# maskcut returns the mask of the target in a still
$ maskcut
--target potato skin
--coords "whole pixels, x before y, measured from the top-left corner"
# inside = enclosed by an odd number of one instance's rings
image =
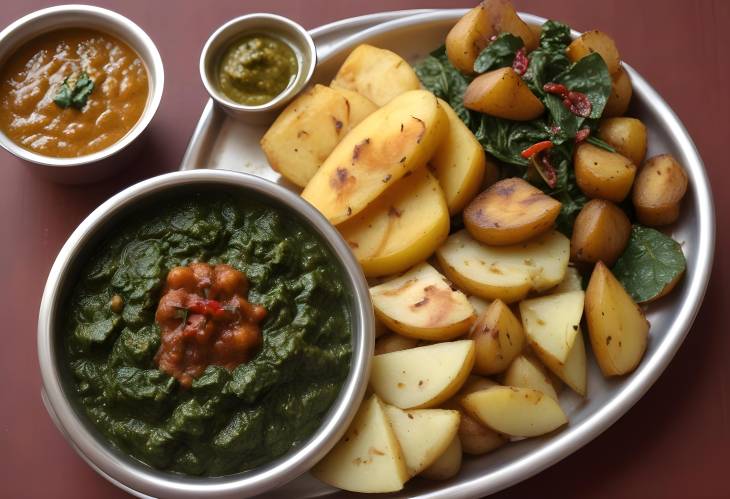
[[[376,355],[414,348],[419,346],[419,341],[414,338],[410,338],[399,335],[395,333],[388,333],[377,339],[375,343],[374,354]]]
[[[611,266],[621,254],[628,243],[631,229],[631,223],[624,211],[609,201],[598,199],[594,199],[586,203],[579,213],[575,220],[571,241],[571,259],[575,261],[594,263],[602,260],[607,265]]]
[[[480,75],[471,82],[464,93],[464,106],[469,109],[502,118],[518,121],[525,121],[534,119],[543,114],[545,108],[543,104],[530,90],[519,75],[510,66],[491,71]]]
[[[602,116],[607,117],[615,117],[624,115],[627,111],[633,94],[632,84],[627,71],[621,65],[616,73],[612,75],[612,89],[605,107]]]
[[[639,120],[635,118],[625,117],[616,117],[612,118],[607,118],[601,121],[598,133],[599,138],[603,140],[610,145],[620,154],[630,159],[634,165],[641,165],[645,159],[647,147],[647,130],[645,125]]]
[[[572,62],[576,62],[592,53],[597,52],[602,57],[606,64],[610,74],[614,74],[620,66],[620,56],[613,39],[605,33],[598,30],[593,30],[585,32],[568,46],[566,53],[568,57]]]
[[[520,243],[543,233],[552,227],[561,209],[561,203],[519,177],[503,179],[494,184],[476,197],[465,209],[463,215],[465,226],[474,239],[489,245],[501,246]]]
[[[577,183],[582,192],[590,198],[600,198],[619,203],[624,200],[630,191],[636,174],[636,166],[627,158],[617,153],[613,153],[587,143],[581,143],[576,149],[574,155],[574,165]]]
[[[673,156],[669,154],[662,154],[648,160],[637,177],[632,195],[632,199],[639,222],[649,226],[659,226],[668,225],[675,222],[679,216],[679,207],[688,187],[688,178],[686,172]]]

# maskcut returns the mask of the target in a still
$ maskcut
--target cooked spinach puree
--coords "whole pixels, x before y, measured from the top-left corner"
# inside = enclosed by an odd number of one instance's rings
[[[257,34],[245,36],[232,44],[225,52],[222,57],[218,68],[218,83],[222,92],[233,101],[242,104],[255,106],[265,104],[285,90],[297,73],[298,65],[296,57],[293,51],[287,44],[280,40],[266,35]]]
[[[338,266],[320,239],[299,224],[295,217],[252,202],[198,193],[183,200],[169,200],[133,217],[101,245],[82,271],[69,299],[64,339],[67,362],[80,401],[89,418],[115,446],[155,468],[195,475],[222,475],[242,471],[272,460],[312,435],[336,397],[349,369],[351,352],[351,321],[346,304],[348,299]],[[160,330],[153,318],[164,279],[171,268],[197,261],[228,264],[245,273],[250,282],[249,301],[265,306],[268,315],[261,324],[264,345],[252,359],[230,371],[220,366],[208,366],[188,390],[181,387],[176,379],[160,371],[153,360],[160,344]]]

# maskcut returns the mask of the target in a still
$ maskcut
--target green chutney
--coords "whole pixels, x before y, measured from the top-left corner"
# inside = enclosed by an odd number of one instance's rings
[[[63,339],[66,361],[74,389],[86,415],[114,446],[154,468],[198,476],[218,476],[244,471],[277,458],[312,435],[337,396],[351,364],[351,320],[348,305],[350,299],[339,267],[323,242],[289,214],[252,201],[217,195],[197,193],[160,202],[130,215],[113,234],[101,243],[83,268],[68,300]],[[229,265],[246,274],[250,284],[249,301],[264,306],[268,314],[261,324],[263,344],[253,358],[231,370],[210,365],[186,390],[175,379],[157,368],[154,358],[160,344],[160,330],[155,321],[155,310],[168,270],[197,261]]]

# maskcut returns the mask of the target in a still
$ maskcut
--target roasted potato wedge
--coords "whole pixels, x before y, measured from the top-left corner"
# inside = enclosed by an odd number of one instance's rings
[[[640,171],[633,188],[632,199],[639,223],[650,226],[659,226],[668,225],[675,222],[679,216],[680,205],[688,186],[688,177],[683,168],[671,154],[663,154],[649,159]]]
[[[524,331],[531,348],[544,362],[546,358],[550,358],[561,364],[565,364],[579,330],[581,318],[583,314],[585,293],[581,290],[536,298],[522,301],[519,306]]]
[[[447,238],[450,224],[448,208],[439,183],[427,168],[421,168],[406,178],[400,180],[383,193],[361,212],[349,220],[339,225],[338,229],[360,264],[366,276],[371,277],[390,275],[404,271],[429,257],[435,250]]]
[[[394,98],[408,91],[421,88],[420,82],[413,68],[401,57],[390,50],[379,48],[365,44],[356,47],[347,58],[330,84],[334,88],[342,88],[357,92],[367,98],[379,107],[389,103]]]
[[[601,121],[598,133],[599,138],[603,140],[610,145],[620,154],[631,160],[634,165],[641,165],[645,159],[647,148],[647,130],[644,124],[639,120],[635,118],[623,117],[616,117],[612,118],[607,118]]]
[[[351,128],[378,109],[378,106],[364,96],[355,91],[343,88],[330,88],[347,99],[349,106],[349,111],[351,123]]]
[[[432,341],[441,341],[453,339],[466,333],[476,318],[474,310],[467,298],[461,291],[453,290],[446,278],[425,261],[402,275],[371,288],[370,292],[376,316],[390,329],[405,336]]]
[[[442,455],[432,464],[419,474],[424,478],[435,480],[446,480],[455,476],[460,470],[462,462],[462,449],[459,437],[452,438],[452,441]]]
[[[488,307],[491,302],[479,297],[475,296],[469,296],[468,299],[469,302],[473,307],[477,316],[481,315]]]
[[[475,78],[469,85],[464,94],[464,106],[469,109],[505,119],[520,121],[526,121],[534,119],[543,114],[545,108],[543,104],[532,92],[519,75],[510,66],[485,73]]]
[[[592,348],[598,364],[605,376],[622,375],[633,371],[641,360],[646,350],[648,340],[649,324],[641,310],[606,266],[600,261],[594,268],[586,293],[585,305],[586,319]]]
[[[486,167],[493,167],[492,163],[487,163],[484,150],[473,134],[445,101],[439,98],[439,104],[446,113],[449,123],[449,130],[429,163],[443,190],[449,214],[453,215],[461,211],[468,202],[474,197],[481,187]]]
[[[562,281],[554,288],[550,290],[550,294],[557,294],[572,291],[578,291],[583,289],[582,281],[583,281],[581,274],[575,267],[569,266]]]
[[[614,153],[587,143],[582,143],[576,147],[574,155],[574,163],[576,182],[583,193],[588,197],[604,199],[618,203],[624,200],[630,191],[636,174],[636,166],[627,158],[618,153]]]
[[[511,363],[505,372],[502,380],[504,385],[517,387],[534,389],[558,400],[558,395],[550,379],[548,372],[538,359],[530,355],[523,354],[515,358]]]
[[[424,90],[415,90],[404,93],[369,116],[349,133],[335,148],[315,174],[302,192],[302,197],[316,207],[333,224],[339,224],[358,214],[392,184],[407,174],[425,166],[448,131],[448,119],[434,95]]]
[[[591,199],[581,210],[575,220],[571,240],[571,259],[575,261],[594,263],[601,261],[608,265],[612,265],[621,254],[628,243],[631,230],[631,222],[623,210],[609,201],[598,199]]]
[[[602,116],[607,117],[615,117],[622,116],[627,112],[633,93],[632,84],[627,71],[621,65],[617,72],[612,75],[612,90],[603,112]]]
[[[417,347],[420,343],[417,339],[400,335],[395,333],[388,333],[378,337],[375,343],[374,354],[376,355],[398,351],[404,350]]]
[[[559,362],[553,357],[538,351],[538,355],[550,372],[567,385],[580,396],[586,396],[587,390],[587,370],[585,344],[580,326],[565,362]]]
[[[482,375],[489,375],[499,373],[505,370],[516,356],[521,352],[525,343],[525,337],[521,323],[506,304],[498,299],[491,303],[485,312],[479,315],[477,320],[471,328],[468,338],[475,341],[475,361],[473,372]]]
[[[568,57],[572,62],[576,62],[581,59],[593,53],[597,53],[602,57],[606,64],[611,75],[617,72],[620,66],[620,56],[613,39],[605,33],[597,30],[585,32],[571,43],[568,47],[566,52]]]
[[[476,197],[464,210],[463,217],[465,226],[473,238],[483,243],[494,246],[512,245],[526,241],[548,231],[553,225],[561,209],[561,203],[544,193],[521,178],[514,177],[502,180],[494,184]]]

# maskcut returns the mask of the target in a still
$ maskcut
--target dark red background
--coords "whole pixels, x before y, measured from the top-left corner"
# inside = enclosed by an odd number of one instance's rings
[[[585,448],[537,476],[494,497],[614,498],[619,497],[730,497],[730,337],[722,315],[730,305],[725,288],[728,277],[730,238],[726,217],[730,211],[728,150],[730,135],[730,2],[719,0],[619,0],[594,2],[575,0],[513,0],[519,10],[566,21],[578,30],[599,28],[614,36],[623,57],[642,73],[677,112],[697,144],[712,181],[718,219],[717,253],[710,286],[697,322],[673,362],[648,394],[621,420]],[[473,3],[429,0],[311,1],[271,0],[264,2],[241,0],[192,1],[96,0],[95,4],[116,10],[139,24],[156,42],[165,64],[166,86],[161,106],[151,125],[144,155],[117,177],[91,186],[71,187],[52,184],[37,176],[30,168],[3,151],[0,155],[0,265],[2,280],[0,299],[0,496],[9,498],[32,497],[74,498],[125,497],[123,493],[95,474],[74,452],[52,424],[41,403],[36,350],[36,324],[39,301],[48,271],[64,240],[89,212],[112,194],[141,179],[176,169],[207,97],[198,76],[197,62],[203,42],[216,27],[236,15],[265,10],[288,16],[309,28],[343,18],[377,11],[416,8],[469,6]],[[0,10],[0,27],[37,8],[57,3],[44,0],[4,1]]]

